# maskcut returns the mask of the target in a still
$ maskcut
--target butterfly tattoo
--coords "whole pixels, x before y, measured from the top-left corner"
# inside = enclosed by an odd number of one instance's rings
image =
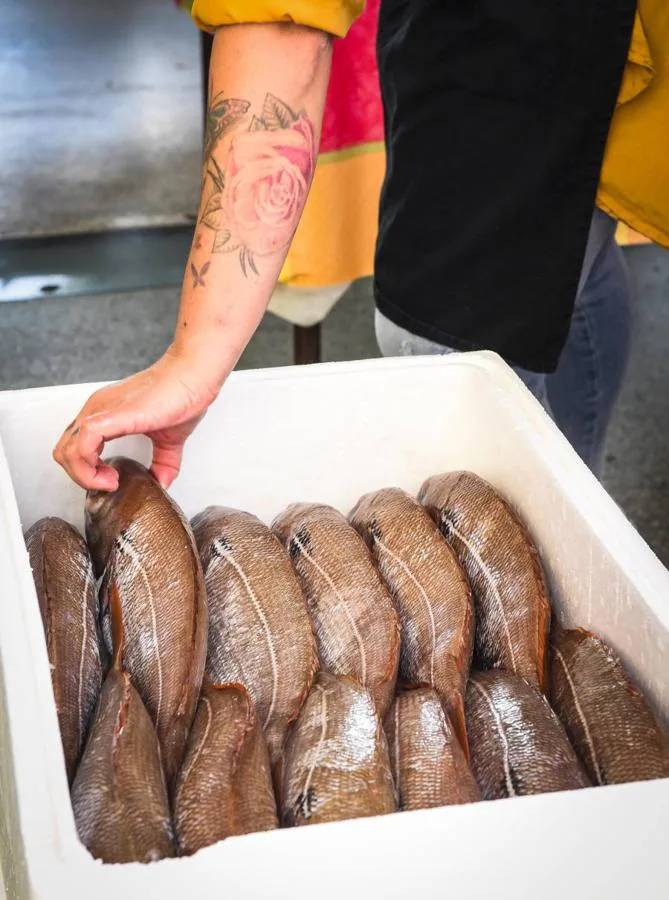
[[[204,277],[209,269],[210,265],[210,261],[203,264],[199,271],[192,261],[190,265],[190,270],[193,277],[193,288],[200,286],[205,286]]]
[[[248,101],[230,98],[224,98],[222,92],[212,99],[208,109],[205,139],[205,158],[209,158],[215,145],[222,135],[241,119],[245,116],[249,109],[250,105]]]

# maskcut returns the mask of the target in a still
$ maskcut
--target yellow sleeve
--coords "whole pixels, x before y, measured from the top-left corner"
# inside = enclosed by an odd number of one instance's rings
[[[364,7],[364,0],[193,0],[191,13],[197,24],[207,31],[223,25],[247,23],[290,22],[315,28],[342,38]]]

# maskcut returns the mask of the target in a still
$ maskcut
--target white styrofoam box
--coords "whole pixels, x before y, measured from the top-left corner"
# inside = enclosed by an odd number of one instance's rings
[[[59,514],[81,528],[84,496],[51,461],[51,447],[92,390],[89,385],[0,394],[0,431],[6,459],[0,458],[0,850],[7,897],[113,900],[137,898],[229,897],[286,900],[311,894],[324,898],[459,896],[474,900],[642,897],[646,900],[669,896],[666,849],[669,832],[669,779],[394,815],[234,838],[187,858],[149,865],[102,866],[78,843],[70,806],[41,623],[21,531],[44,514]],[[361,493],[393,484],[415,493],[426,476],[454,468],[471,468],[500,488],[525,517],[544,557],[556,610],[564,622],[594,628],[616,648],[665,721],[669,713],[669,575],[512,372],[492,354],[469,354],[438,358],[387,360],[235,374],[188,445],[184,469],[172,492],[189,517],[211,502],[249,509],[269,522],[289,501],[321,500],[348,512]],[[126,439],[111,448],[147,461],[148,448],[144,439]]]

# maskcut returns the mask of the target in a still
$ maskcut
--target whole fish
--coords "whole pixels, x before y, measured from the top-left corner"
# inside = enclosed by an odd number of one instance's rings
[[[664,731],[642,695],[627,674],[621,662],[611,649],[596,635],[583,629],[565,630],[557,629],[552,637],[551,701],[593,782],[599,784],[610,784],[669,777],[669,735]]]
[[[314,637],[305,600],[287,554],[269,528],[249,513],[221,507],[209,507],[191,522],[204,568],[209,614],[207,673],[213,683],[236,683],[244,685],[252,697],[267,740],[272,766],[277,767],[288,726],[296,718],[309,691],[318,665]]]
[[[466,577],[454,553],[420,504],[402,490],[391,488],[364,495],[350,514],[350,521],[371,547],[373,558],[397,605],[401,624],[400,672],[405,682],[413,686],[430,686],[436,688],[446,705],[447,712],[463,748],[467,754],[467,737],[465,728],[463,699],[471,662],[474,633],[473,603]]]
[[[501,670],[472,673],[466,695],[466,709],[472,768],[485,800],[588,787],[589,781],[557,717],[542,694],[521,677]]]
[[[539,555],[524,525],[499,493],[486,482],[471,472],[454,472],[429,478],[420,489],[419,498],[437,523],[457,554],[469,578],[473,591],[476,614],[475,663],[479,669],[499,668],[521,675],[544,692],[547,684],[547,646],[550,623],[550,608],[546,583]]]
[[[379,714],[383,717],[391,704],[396,684],[400,644],[399,620],[392,599],[373,564],[370,554],[365,544],[343,515],[331,507],[317,504],[296,504],[287,508],[274,522],[273,529],[289,553],[306,598],[313,621],[321,667],[327,672],[353,676],[369,689],[376,703]]]
[[[437,692],[431,688],[418,688],[399,693],[385,720],[385,726],[393,775],[398,795],[398,803],[401,811],[473,802],[481,799],[479,789]]]
[[[386,739],[371,694],[356,681],[346,676],[335,676],[320,672],[287,741],[284,760],[282,818],[283,825],[297,826],[391,813],[397,808]]]
[[[75,821],[80,840],[95,857],[106,863],[149,862],[175,855],[173,832],[159,742],[152,722],[129,676],[120,666],[123,647],[122,624],[118,594],[115,590],[112,604],[115,609],[114,633],[116,649],[114,663],[105,680],[88,738],[72,787],[72,802]]]
[[[177,782],[175,794],[175,824],[180,855],[187,855],[230,836],[274,829],[278,824],[267,746],[252,700],[243,685],[204,685],[189,740],[185,760]]]
[[[97,597],[91,557],[85,542],[79,533],[65,521],[52,517],[39,520],[26,532],[25,539],[44,628],[53,689],[65,759],[68,782],[72,783],[102,684],[102,668],[97,621]]]
[[[117,458],[108,462],[119,472],[119,488],[115,493],[89,492],[86,503],[86,532],[98,575],[104,574],[101,590],[103,635],[110,645],[110,598],[114,588],[118,589],[125,633],[125,642],[122,666],[129,674],[155,725],[161,744],[167,782],[170,791],[182,761],[187,737],[196,709],[206,659],[207,610],[202,570],[190,528],[179,509],[145,468],[133,460]]]

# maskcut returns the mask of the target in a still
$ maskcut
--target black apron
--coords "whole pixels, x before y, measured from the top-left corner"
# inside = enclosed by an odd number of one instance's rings
[[[382,0],[378,38],[378,52],[387,144],[387,172],[382,194],[375,271],[375,300],[380,311],[392,321],[418,335],[460,349],[494,349],[512,364],[540,372],[554,371],[568,332],[607,138],[631,38],[636,0]]]

